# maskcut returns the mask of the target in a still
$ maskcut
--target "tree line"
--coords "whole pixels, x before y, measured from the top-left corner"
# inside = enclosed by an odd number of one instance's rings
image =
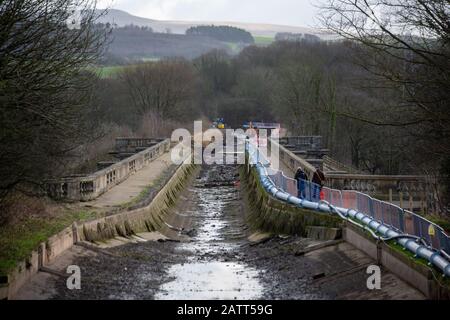
[[[347,42],[332,43],[300,41],[294,42],[276,42],[268,47],[247,47],[238,55],[234,57],[221,50],[214,50],[191,61],[180,59],[168,59],[128,67],[115,78],[98,80],[103,89],[98,91],[101,97],[98,105],[111,122],[137,129],[143,116],[150,112],[166,121],[190,121],[203,116],[209,118],[224,117],[230,127],[240,127],[246,120],[279,121],[292,135],[324,135],[325,147],[330,148],[333,155],[342,161],[374,174],[407,174],[417,170],[405,148],[416,145],[404,127],[379,127],[346,115],[356,115],[369,118],[381,117],[376,113],[399,101],[403,98],[388,88],[368,88],[358,80],[363,77],[368,81],[373,80],[372,75],[361,67],[355,67],[351,58],[354,44]]]
[[[0,208],[11,191],[18,190],[29,192],[41,186],[44,181],[52,176],[62,174],[65,161],[76,154],[72,153],[78,145],[94,140],[96,135],[94,116],[96,109],[91,103],[93,84],[92,77],[86,70],[87,65],[96,63],[102,51],[102,46],[106,40],[109,31],[98,29],[92,33],[92,25],[98,16],[92,11],[94,0],[77,0],[78,10],[75,18],[74,0],[46,0],[20,1],[6,0],[0,2],[0,154]]]
[[[207,36],[215,39],[220,41],[229,42],[235,42],[239,43],[252,44],[254,43],[254,39],[250,32],[236,27],[228,26],[219,26],[212,25],[208,26],[193,26],[186,30],[186,35],[196,35]]]
[[[9,194],[19,191],[30,192],[44,185],[46,180],[77,172],[85,164],[105,152],[115,135],[168,136],[176,127],[189,127],[194,119],[222,117],[231,127],[239,127],[247,120],[280,121],[291,135],[322,135],[333,157],[367,172],[375,174],[398,174],[425,173],[439,181],[441,212],[446,212],[450,167],[449,122],[449,63],[448,10],[441,5],[444,1],[397,0],[417,14],[407,11],[396,12],[401,23],[414,26],[423,32],[399,36],[380,26],[379,33],[348,30],[375,16],[359,17],[355,23],[342,26],[340,16],[347,14],[343,6],[335,7],[335,0],[324,11],[324,19],[330,29],[343,35],[343,40],[334,42],[278,41],[267,47],[247,46],[235,57],[223,50],[213,50],[194,59],[170,58],[127,66],[114,77],[100,79],[92,69],[105,48],[110,30],[106,27],[95,26],[94,1],[83,0],[86,9],[74,28],[66,23],[73,14],[73,0],[54,0],[21,1],[5,0],[0,5],[0,99],[1,103],[0,126],[0,207]],[[353,1],[339,0],[354,15]],[[360,8],[362,16],[370,8]]]

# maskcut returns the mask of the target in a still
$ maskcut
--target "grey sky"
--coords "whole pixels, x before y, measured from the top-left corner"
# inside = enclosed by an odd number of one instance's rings
[[[162,20],[225,21],[262,23],[268,23],[301,26],[314,26],[316,23],[314,17],[317,11],[313,4],[317,4],[319,0],[99,0],[99,7],[104,7],[108,5],[113,8],[121,9],[138,16]]]

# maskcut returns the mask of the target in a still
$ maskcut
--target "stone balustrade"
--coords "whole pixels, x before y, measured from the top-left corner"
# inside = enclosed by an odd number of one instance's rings
[[[379,199],[389,201],[397,204],[403,207],[412,209],[425,208],[433,199],[426,176],[416,175],[377,175],[350,173],[335,173],[327,172],[326,177],[325,186],[333,189],[346,190],[353,190],[368,194]],[[303,169],[310,179],[316,169],[313,165],[290,150],[270,139],[271,144],[277,144],[279,148],[279,156],[281,161],[294,173],[299,166]]]
[[[290,136],[286,137],[281,137],[279,140],[281,145],[289,145],[303,147],[300,149],[307,148],[314,149],[321,148],[322,146],[322,136]]]
[[[161,138],[144,138],[124,137],[120,137],[115,139],[115,151],[120,152],[125,152],[123,153],[130,152],[135,153],[136,151],[140,151],[153,146],[165,140]]]
[[[326,155],[323,158],[323,166],[324,172],[333,171],[335,172],[338,171],[341,173],[352,173],[354,174],[361,173],[361,171],[355,167],[354,167],[350,165],[344,164]]]
[[[96,198],[114,186],[125,180],[131,175],[144,167],[170,149],[170,139],[161,140],[160,138],[158,143],[153,139],[141,139],[139,140],[152,140],[152,146],[145,149],[129,157],[91,174],[84,176],[72,176],[47,183],[47,193],[51,198],[73,201],[89,201]],[[125,144],[124,139],[130,140],[129,138],[121,138],[124,146]],[[130,138],[137,142],[139,139]]]
[[[343,190],[355,190],[370,194],[388,194],[390,189],[393,192],[402,192],[405,194],[416,194],[425,193],[427,190],[427,180],[425,176],[413,175],[379,175],[359,174],[337,173],[326,173],[326,185],[331,188]]]
[[[288,149],[282,145],[271,139],[269,139],[269,147],[272,151],[272,147],[276,145],[279,151],[279,160],[283,162],[291,171],[295,173],[298,167],[301,167],[310,178],[312,178],[312,176],[316,170],[316,167],[301,157],[297,156],[294,152]]]

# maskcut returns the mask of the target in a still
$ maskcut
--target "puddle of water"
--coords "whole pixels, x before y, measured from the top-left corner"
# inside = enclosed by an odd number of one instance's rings
[[[229,224],[224,217],[227,203],[236,199],[234,187],[218,186],[218,187],[189,189],[198,200],[197,209],[193,212],[187,212],[197,221],[194,225],[196,232],[192,241],[178,245],[178,249],[191,252],[195,255],[187,263],[174,265],[168,269],[168,276],[174,280],[163,284],[155,295],[155,299],[223,299],[227,300],[238,299],[256,299],[260,297],[264,289],[258,278],[258,271],[236,261],[232,262],[219,261],[221,252],[228,252],[237,248],[239,244],[226,238],[225,233]],[[206,261],[195,260],[206,253],[211,254],[216,257]]]
[[[260,295],[263,289],[257,278],[258,272],[243,265],[238,263],[221,262],[213,261],[214,262],[177,264],[171,267],[168,272],[172,276],[177,278],[173,281],[166,283],[161,287],[159,292],[155,295],[155,299],[187,299],[185,300],[222,299],[228,300],[237,299],[257,299]]]
[[[236,244],[225,241],[223,231],[227,226],[226,220],[224,222],[223,215],[224,207],[227,201],[226,197],[222,197],[216,188],[210,189],[197,189],[193,190],[199,202],[197,211],[191,211],[186,214],[197,219],[196,232],[191,242],[181,244],[178,250],[202,253],[212,253],[220,251],[229,251],[236,248]],[[224,192],[225,196],[234,190],[230,187],[220,187],[220,190]]]

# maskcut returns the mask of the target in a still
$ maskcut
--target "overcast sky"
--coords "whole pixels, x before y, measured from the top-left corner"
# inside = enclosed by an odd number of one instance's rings
[[[102,8],[108,6],[112,8],[124,10],[134,15],[161,20],[190,20],[197,21],[199,20],[268,23],[301,26],[314,26],[316,23],[314,16],[318,10],[313,6],[320,0],[99,0],[99,7]]]

